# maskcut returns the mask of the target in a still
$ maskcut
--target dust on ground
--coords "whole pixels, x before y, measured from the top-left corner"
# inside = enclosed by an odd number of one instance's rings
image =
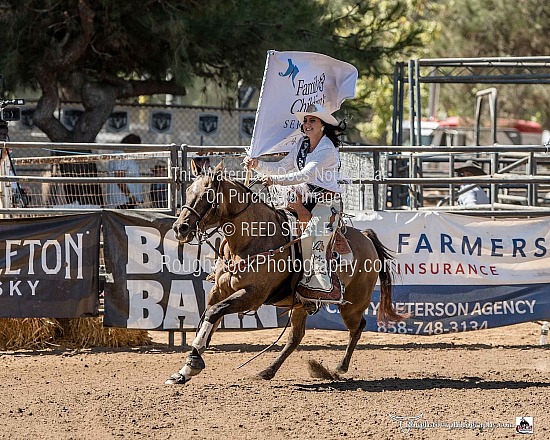
[[[463,333],[432,336],[390,335],[365,332],[353,357],[349,372],[335,380],[309,377],[308,364],[313,359],[329,370],[343,357],[348,333],[339,331],[308,330],[302,344],[270,382],[253,377],[273,360],[286,337],[273,349],[240,369],[236,368],[278,338],[280,329],[215,333],[211,348],[204,353],[206,369],[184,386],[164,386],[165,379],[181,367],[186,353],[178,347],[168,347],[167,333],[152,332],[154,345],[133,349],[92,349],[70,350],[55,348],[38,351],[0,352],[0,439],[267,439],[271,440],[288,439],[507,439],[521,437],[515,430],[516,417],[534,417],[534,434],[522,438],[550,439],[550,348],[538,346],[540,326],[532,322],[508,327]],[[406,425],[416,417],[416,426]]]

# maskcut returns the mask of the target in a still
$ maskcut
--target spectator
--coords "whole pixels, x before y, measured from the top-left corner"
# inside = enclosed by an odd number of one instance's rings
[[[81,206],[103,206],[103,194],[102,189],[99,183],[78,183],[77,179],[80,177],[98,177],[97,166],[95,162],[87,162],[85,163],[62,163],[58,165],[59,174],[63,177],[68,177],[75,178],[75,183],[63,183],[63,189],[65,196],[66,203],[73,205],[77,204]],[[54,155],[60,155],[75,154],[73,155],[91,154],[92,150],[73,150],[70,152],[55,152]]]
[[[108,184],[108,190],[107,199],[109,208],[122,209],[133,209],[143,203],[142,185],[138,183],[117,182]],[[139,177],[140,173],[138,163],[134,160],[128,158],[123,160],[114,160],[109,162],[108,169],[110,176],[122,178],[135,177]],[[121,143],[126,144],[141,144],[141,138],[135,134],[130,134],[122,139]]]
[[[150,197],[151,203],[153,208],[168,208],[168,187],[167,183],[161,182],[156,182],[151,184],[150,191]],[[163,163],[157,163],[151,170],[154,177],[167,177],[167,166]]]
[[[467,206],[471,206],[485,204],[490,204],[490,200],[483,189],[476,185],[468,184],[461,185],[461,190],[467,187],[471,187],[470,189],[459,195],[458,200],[459,205]],[[480,165],[476,162],[468,159],[466,162],[455,167],[455,171],[458,177],[465,177],[486,175],[486,174]]]

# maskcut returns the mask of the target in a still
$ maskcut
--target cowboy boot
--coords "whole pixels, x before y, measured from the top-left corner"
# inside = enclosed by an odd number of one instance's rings
[[[317,205],[312,213],[313,216],[302,236],[302,248],[304,267],[304,275],[299,284],[304,286],[310,289],[325,292],[329,292],[333,289],[329,265],[326,258],[326,252],[332,233],[332,225],[326,222],[333,214],[329,206],[323,205]]]
[[[327,292],[327,293],[331,291],[333,287],[330,273],[329,264],[326,258],[326,250],[330,240],[330,236],[321,235],[314,237],[311,260],[312,264],[312,275],[308,283],[308,287],[312,289]]]

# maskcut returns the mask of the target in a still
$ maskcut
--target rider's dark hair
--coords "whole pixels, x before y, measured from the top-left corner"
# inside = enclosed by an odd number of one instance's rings
[[[332,125],[321,121],[324,127],[324,133],[332,142],[336,148],[340,147],[342,144],[341,136],[342,137],[347,126],[345,120],[343,120],[337,125]]]

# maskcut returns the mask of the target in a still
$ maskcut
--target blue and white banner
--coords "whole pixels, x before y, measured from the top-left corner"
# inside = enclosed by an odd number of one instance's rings
[[[367,312],[367,330],[396,333],[428,335],[495,327],[550,318],[550,231],[548,218],[501,220],[433,212],[408,212],[400,213],[376,212],[369,216],[361,214],[352,219],[354,226],[360,229],[372,228],[383,243],[394,253],[395,260],[392,268],[396,274],[394,287],[393,302],[400,309],[412,315],[406,321],[393,325],[378,325],[376,317],[379,301],[378,289],[374,294]],[[336,307],[328,307],[307,321],[310,328],[345,329]]]
[[[288,152],[301,135],[299,122],[294,113],[305,111],[308,105],[315,103],[322,105],[326,110],[332,113],[339,109],[344,99],[355,97],[355,88],[358,75],[357,69],[350,64],[321,54],[306,52],[279,52],[272,50],[268,53],[249,155],[255,157],[271,153]]]

